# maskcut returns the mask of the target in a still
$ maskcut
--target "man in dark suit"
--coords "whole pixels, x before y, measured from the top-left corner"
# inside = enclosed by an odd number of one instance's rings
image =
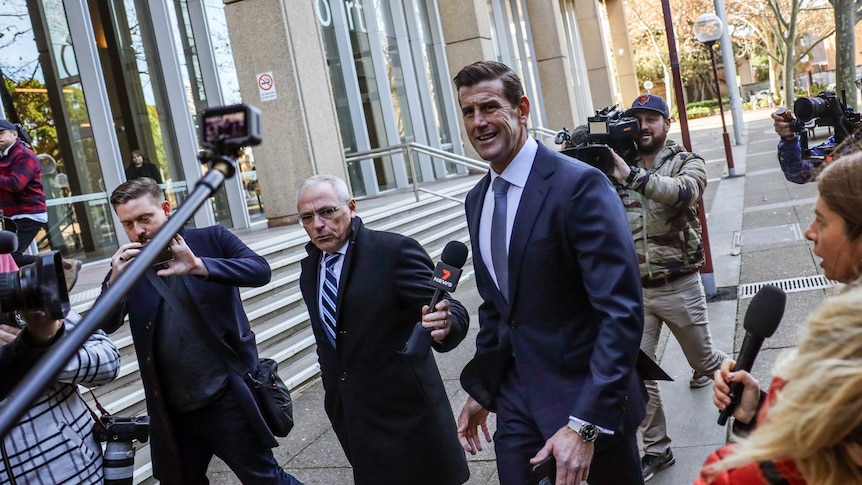
[[[635,432],[644,415],[645,389],[635,370],[643,324],[640,279],[631,236],[619,199],[605,174],[581,162],[556,153],[535,142],[527,133],[530,105],[517,75],[502,63],[478,62],[462,69],[454,79],[467,134],[480,156],[491,163],[491,171],[470,191],[465,202],[478,288],[484,301],[479,309],[480,326],[476,355],[462,373],[462,383],[470,395],[459,417],[459,439],[467,452],[481,451],[480,426],[489,441],[486,418],[489,411],[497,412],[497,428],[494,439],[500,482],[505,485],[530,483],[530,467],[553,455],[556,462],[556,483],[627,484],[643,483]]]
[[[164,484],[207,484],[206,471],[214,454],[222,459],[243,483],[296,485],[300,483],[277,464],[271,449],[278,443],[263,419],[251,390],[240,375],[230,370],[198,332],[211,331],[217,339],[225,342],[248,369],[257,369],[259,364],[255,338],[242,305],[237,286],[262,286],[270,281],[271,271],[267,262],[220,225],[199,229],[184,229],[171,240],[170,247],[175,260],[152,269],[196,322],[185,320],[181,312],[171,307],[147,278],[138,280],[122,303],[106,321],[105,330],[110,334],[122,325],[124,316],[128,314],[151,420],[150,437],[154,476]],[[115,281],[132,258],[136,257],[170,217],[170,205],[155,180],[144,177],[122,183],[111,195],[111,203],[131,242],[120,246],[111,259],[111,270],[103,283],[103,289]]]
[[[433,348],[440,352],[449,351],[465,338],[469,321],[468,314],[460,303],[450,298],[441,300],[429,314],[428,305],[435,291],[431,285],[432,263],[427,253],[415,240],[401,235],[367,229],[356,215],[356,204],[343,180],[333,176],[319,175],[306,180],[297,192],[299,221],[312,241],[306,246],[309,256],[302,261],[301,288],[311,319],[325,392],[325,409],[353,470],[356,485],[413,484],[460,485],[470,477],[465,454],[459,445],[454,418],[442,380],[431,351],[420,357],[409,357],[401,352],[417,321],[429,329]]]

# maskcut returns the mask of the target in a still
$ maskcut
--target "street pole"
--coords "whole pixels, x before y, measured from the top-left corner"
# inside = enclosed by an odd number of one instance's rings
[[[743,144],[743,134],[745,127],[743,117],[739,86],[737,80],[737,75],[732,43],[729,36],[730,34],[729,29],[723,29],[720,41],[721,51],[726,77],[726,85],[728,89],[729,101],[729,108],[733,122],[734,141],[737,146]],[[714,0],[715,13],[721,19],[727,19],[726,8],[725,10],[724,0]]]
[[[662,6],[669,52],[675,95],[677,99],[678,114],[683,144],[687,151],[691,151],[691,141],[685,109],[685,101],[678,57],[669,0],[662,0]],[[704,249],[705,262],[700,271],[701,277],[706,295],[711,296],[717,294],[706,220],[702,195],[698,201],[698,216],[702,229],[702,242]]]
[[[729,177],[736,177],[736,172],[734,166],[732,150],[728,133],[726,127],[722,98],[720,89],[720,85],[715,57],[714,46],[714,41],[706,43],[710,52],[718,102],[722,126],[722,132],[723,138]]]

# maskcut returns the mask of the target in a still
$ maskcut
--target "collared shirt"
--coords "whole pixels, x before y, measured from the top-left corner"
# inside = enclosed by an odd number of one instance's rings
[[[496,178],[501,176],[511,184],[507,193],[506,244],[507,249],[510,243],[513,224],[517,213],[520,201],[538,149],[538,143],[528,136],[526,141],[516,156],[505,169],[503,173],[498,175],[490,169],[491,182],[486,193],[480,218],[479,233],[479,243],[483,261],[495,283],[497,283],[497,277],[493,265],[491,253],[491,223],[493,215],[494,203],[493,183]]]
[[[323,316],[323,286],[325,281],[326,269],[325,259],[330,253],[321,252],[321,257],[319,261],[318,290],[318,307],[319,315]],[[337,282],[341,280],[341,274],[346,254],[347,247],[350,243],[348,242],[338,249],[337,253],[341,254],[332,267]]]

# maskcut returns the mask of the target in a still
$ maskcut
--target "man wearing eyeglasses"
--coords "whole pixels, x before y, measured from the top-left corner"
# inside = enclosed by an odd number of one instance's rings
[[[782,170],[787,180],[799,184],[814,181],[825,164],[832,160],[834,151],[836,156],[858,150],[858,143],[854,143],[851,139],[858,137],[854,132],[839,144],[833,132],[826,141],[809,149],[808,158],[803,158],[802,148],[799,134],[790,128],[795,118],[792,111],[781,108],[770,115],[774,121],[774,130],[780,137],[777,149],[777,155]],[[862,76],[854,81],[857,90],[862,90]],[[855,93],[848,93],[848,98],[855,99]],[[846,107],[842,104],[842,110]]]
[[[429,352],[423,357],[409,357],[401,352],[417,320],[431,330],[432,347],[439,352],[449,351],[459,344],[466,335],[469,317],[462,305],[454,299],[444,297],[433,310],[426,307],[436,290],[431,285],[432,261],[419,243],[405,236],[366,229],[356,213],[356,201],[350,197],[345,181],[333,176],[319,175],[307,179],[299,188],[297,205],[300,223],[309,235],[308,256],[301,263],[300,285],[312,324],[325,393],[324,407],[345,453],[352,466],[355,484],[411,484],[460,485],[470,477],[465,455],[458,441],[453,414],[433,355]]]

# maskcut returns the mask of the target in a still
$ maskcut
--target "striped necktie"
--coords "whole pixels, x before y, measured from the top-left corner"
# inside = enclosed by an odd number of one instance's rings
[[[327,335],[334,346],[336,341],[336,307],[338,282],[333,268],[338,259],[342,255],[339,253],[332,253],[325,256],[325,275],[322,294],[322,318]]]

